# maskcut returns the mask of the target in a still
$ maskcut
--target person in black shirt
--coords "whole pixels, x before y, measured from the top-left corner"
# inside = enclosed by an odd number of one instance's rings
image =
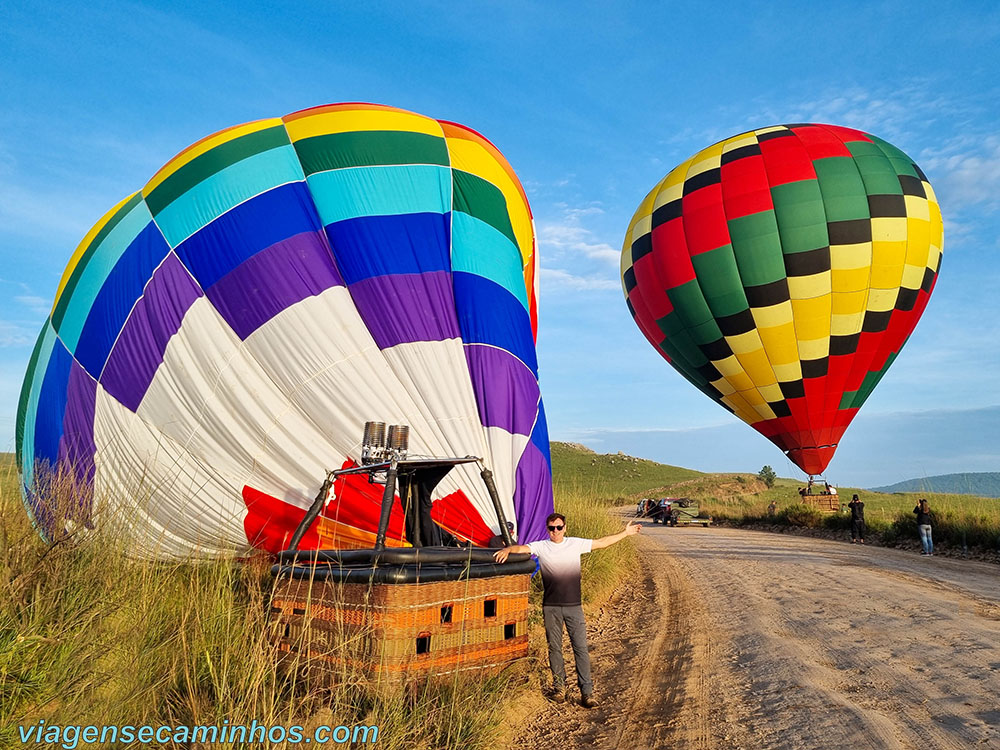
[[[851,512],[851,536],[852,544],[859,542],[864,545],[865,524],[864,513],[864,503],[860,501],[858,494],[854,494],[851,501],[848,505]]]
[[[921,555],[933,556],[933,547],[931,517],[929,507],[926,499],[921,498],[918,504],[913,511],[916,517],[922,548]]]

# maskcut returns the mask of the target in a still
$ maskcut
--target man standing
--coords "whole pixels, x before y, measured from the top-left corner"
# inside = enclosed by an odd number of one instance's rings
[[[578,684],[581,694],[581,705],[589,709],[597,705],[593,692],[585,621],[582,609],[581,588],[581,556],[594,550],[605,548],[639,532],[641,527],[631,522],[619,533],[594,540],[566,536],[566,520],[562,514],[553,513],[545,520],[549,539],[522,545],[515,545],[498,550],[493,557],[499,563],[505,562],[511,553],[530,553],[536,555],[540,562],[544,590],[543,601],[543,612],[553,683],[552,699],[558,702],[564,701],[566,676],[562,648],[562,633],[564,626],[568,633],[574,654]]]
[[[860,501],[859,496],[855,493],[852,499],[848,506],[851,512],[851,528],[852,544],[859,542],[864,545],[865,526],[864,511],[864,503]]]

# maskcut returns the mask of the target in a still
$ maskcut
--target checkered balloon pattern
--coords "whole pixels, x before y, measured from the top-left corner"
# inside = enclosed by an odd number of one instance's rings
[[[627,305],[641,331],[668,362],[696,387],[768,438],[808,475],[824,472],[851,420],[898,355],[927,305],[940,267],[944,228],[938,201],[924,173],[905,153],[878,137],[848,128],[819,124],[794,124],[768,127],[737,135],[704,149],[673,169],[642,201],[629,226],[622,251],[621,274]]]

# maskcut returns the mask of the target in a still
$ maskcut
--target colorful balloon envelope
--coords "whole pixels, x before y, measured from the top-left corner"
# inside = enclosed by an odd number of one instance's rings
[[[820,124],[771,126],[738,135],[704,149],[671,171],[642,201],[624,238],[621,271],[628,307],[642,332],[668,362],[701,391],[762,433],[807,474],[824,473],[847,426],[898,354],[924,310],[936,280],[944,244],[940,208],[928,180],[912,159],[886,141],[854,129]]]
[[[504,510],[523,541],[544,537],[544,519],[552,509],[550,458],[535,355],[537,258],[532,217],[523,189],[507,161],[489,141],[468,128],[385,106],[339,103],[233,127],[200,140],[166,164],[145,186],[110,210],[89,232],[69,262],[26,374],[17,416],[17,452],[27,509],[43,536],[104,524],[115,528],[128,551],[146,557],[241,555],[255,547],[282,550],[329,471],[359,463],[363,424],[370,420],[410,426],[410,456],[480,456],[493,472]],[[338,478],[329,503],[299,547],[372,547],[378,525],[382,488],[356,476]],[[498,530],[497,515],[474,463],[455,468],[434,490],[432,518],[456,537],[485,545]],[[406,545],[399,502],[390,519],[387,544]]]

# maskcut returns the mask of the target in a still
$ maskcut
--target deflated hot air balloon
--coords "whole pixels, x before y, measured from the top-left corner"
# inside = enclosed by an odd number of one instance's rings
[[[686,379],[773,442],[808,475],[824,472],[847,426],[900,351],[925,308],[936,281],[943,247],[943,226],[939,207],[927,178],[910,158],[886,141],[860,131],[830,125],[800,124],[764,128],[732,137],[703,150],[672,170],[643,200],[627,231],[622,254],[622,279],[628,306],[643,334]]]
[[[535,356],[537,259],[532,218],[521,184],[500,152],[482,136],[462,126],[379,105],[336,104],[229,128],[195,143],[165,165],[144,188],[116,205],[87,234],[69,263],[26,373],[17,418],[17,452],[27,509],[44,537],[63,528],[114,524],[131,553],[149,557],[240,555],[255,547],[282,550],[329,471],[359,462],[363,424],[370,420],[410,425],[409,454],[482,457],[494,475],[503,508],[522,541],[541,538],[552,501],[549,449]],[[350,474],[337,480],[331,500],[298,547],[372,547],[378,523],[382,488]],[[432,518],[456,537],[485,545],[497,531],[497,513],[474,465],[458,466],[434,491]],[[50,489],[66,479],[77,488],[70,509],[55,505]],[[386,543],[404,545],[401,513],[396,502]]]

